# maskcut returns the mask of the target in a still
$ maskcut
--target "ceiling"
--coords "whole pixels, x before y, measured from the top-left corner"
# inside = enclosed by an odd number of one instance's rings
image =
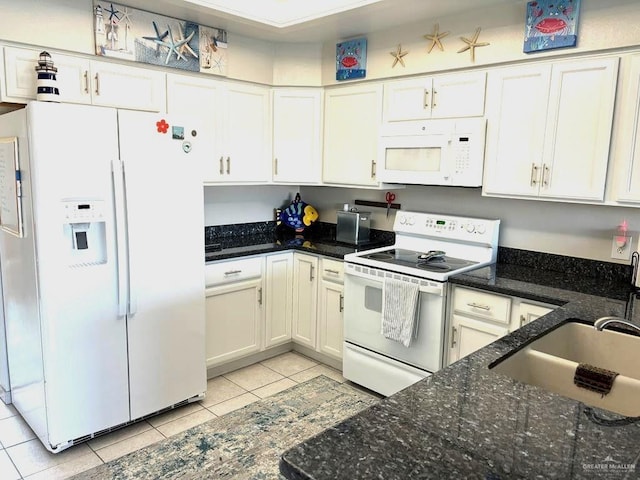
[[[177,18],[194,21],[202,25],[225,29],[234,34],[278,42],[320,42],[336,40],[388,29],[424,20],[429,22],[465,11],[482,9],[523,0],[154,0],[128,0],[127,5]]]

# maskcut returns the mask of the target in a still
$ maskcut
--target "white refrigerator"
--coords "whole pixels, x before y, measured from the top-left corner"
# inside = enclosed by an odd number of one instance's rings
[[[70,446],[159,411],[203,398],[206,386],[204,318],[204,223],[201,166],[212,147],[195,120],[161,114],[31,101],[26,108],[0,116],[0,140],[5,142],[0,161],[0,198],[0,260],[4,298],[8,360],[13,404],[50,452],[59,452]],[[15,192],[8,180],[14,163],[19,171]],[[15,136],[16,156],[6,146]],[[16,210],[20,216],[21,232],[15,219]]]

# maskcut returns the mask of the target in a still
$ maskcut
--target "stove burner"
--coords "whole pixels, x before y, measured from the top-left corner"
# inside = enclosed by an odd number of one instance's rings
[[[393,251],[389,252],[380,252],[374,253],[367,255],[367,259],[368,258],[379,260],[386,260],[391,259],[395,257]]]

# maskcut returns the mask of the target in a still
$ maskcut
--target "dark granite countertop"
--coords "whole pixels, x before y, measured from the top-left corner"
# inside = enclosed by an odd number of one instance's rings
[[[489,365],[508,353],[523,347],[537,337],[572,319],[592,322],[604,315],[628,316],[637,323],[640,319],[633,306],[636,297],[628,283],[608,274],[580,277],[580,270],[548,271],[532,266],[499,263],[493,267],[451,278],[453,283],[546,302],[558,305],[557,309],[362,412],[285,452],[280,463],[281,472],[289,479],[399,479],[571,479],[640,478],[640,421],[614,426],[608,421],[621,418],[608,411],[588,408],[585,404],[512,379],[489,369]]]
[[[393,244],[395,240],[394,232],[388,232],[373,230],[369,241],[356,245],[337,242],[335,234],[335,225],[327,224],[298,235],[290,230],[278,229],[273,225],[267,224],[265,228],[255,231],[241,230],[239,234],[222,237],[206,239],[205,252],[205,262],[222,260],[244,256],[255,255],[289,250],[293,250],[336,258],[342,260],[346,254],[354,252]]]

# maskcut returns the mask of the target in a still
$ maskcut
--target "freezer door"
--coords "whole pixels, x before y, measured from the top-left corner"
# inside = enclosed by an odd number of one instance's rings
[[[134,419],[206,392],[204,312],[204,232],[203,189],[199,166],[203,156],[212,153],[204,131],[200,129],[197,121],[141,112],[118,111],[120,154],[124,172],[129,248],[130,294],[128,313],[128,335],[131,415]]]
[[[31,102],[27,108],[30,161],[23,164],[23,176],[28,177],[28,193],[33,201],[33,232],[30,226],[22,242],[35,242],[37,297],[18,299],[15,295],[9,301],[38,302],[39,327],[34,328],[32,321],[38,317],[13,315],[14,309],[9,310],[7,320],[16,346],[25,341],[24,349],[14,348],[16,363],[21,366],[11,378],[15,404],[46,444],[55,446],[129,420],[126,318],[117,315],[117,251],[115,239],[111,161],[118,156],[116,110],[89,106]],[[23,277],[34,270],[17,268],[9,283],[29,282]],[[39,397],[34,387],[38,372],[44,372],[44,398]],[[28,265],[26,248],[19,257],[6,260]],[[42,438],[42,422],[48,424],[48,438]],[[5,284],[5,295],[13,288]]]

